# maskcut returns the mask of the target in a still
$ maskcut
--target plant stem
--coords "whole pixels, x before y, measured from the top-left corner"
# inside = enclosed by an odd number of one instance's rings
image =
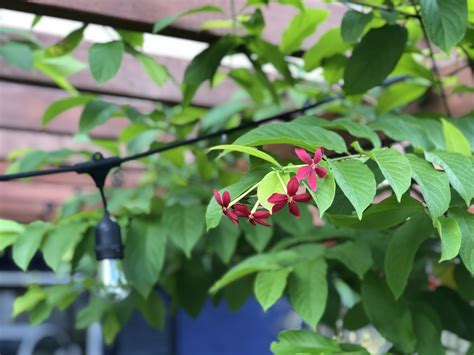
[[[255,213],[255,212],[260,204],[258,200],[257,201],[253,207],[251,211],[252,214]]]
[[[258,186],[260,182],[258,182],[247,190],[234,200],[230,202],[228,207],[230,207],[236,203],[238,202],[252,191]]]
[[[414,0],[410,0],[410,1],[416,12],[418,20],[420,24],[429,52],[429,55],[431,59],[434,73],[435,73],[435,79],[439,88],[442,101],[445,108],[446,114],[450,117],[452,116],[444,86],[442,82],[441,76],[435,57],[434,51],[427,32],[418,9]]]
[[[286,191],[286,186],[283,181],[279,173],[277,171],[276,173],[278,178],[283,188],[283,191],[287,192]]]
[[[299,165],[293,165],[287,166],[280,168],[283,170],[287,170],[298,169],[298,168],[306,166],[308,164],[303,164]]]

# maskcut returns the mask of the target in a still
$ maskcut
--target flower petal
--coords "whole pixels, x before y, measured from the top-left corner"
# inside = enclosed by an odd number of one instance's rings
[[[235,212],[239,217],[248,217],[251,213],[249,209],[246,205],[237,203],[234,205],[233,205]]]
[[[289,196],[294,196],[298,190],[299,186],[299,182],[297,178],[296,177],[292,177],[288,183],[287,188],[287,192]]]
[[[253,216],[256,218],[268,218],[272,215],[267,211],[258,211],[253,214]]]
[[[219,190],[213,189],[213,191],[214,197],[217,203],[221,206],[222,206],[222,200],[220,195],[218,191]]]
[[[316,191],[317,187],[316,175],[315,171],[311,169],[311,171],[308,177],[308,184],[310,188],[312,191]]]
[[[267,201],[273,204],[277,204],[284,203],[288,200],[288,196],[283,194],[278,193],[274,193],[269,197]]]
[[[255,218],[255,222],[256,222],[264,226],[270,227],[272,225],[267,222],[261,219],[257,218]]]
[[[233,223],[236,225],[238,224],[238,218],[237,214],[233,211],[232,210],[228,210],[223,214],[227,215],[232,222]]]
[[[316,166],[315,169],[315,171],[319,178],[323,178],[326,177],[327,173],[326,169],[324,167],[320,166]]]
[[[316,164],[322,159],[323,154],[323,150],[320,146],[320,148],[318,148],[314,154],[312,162]]]
[[[295,153],[299,158],[302,161],[308,164],[312,164],[312,160],[308,153],[303,149],[301,148],[295,148]]]
[[[313,170],[310,166],[302,166],[304,167],[300,167],[297,172],[296,177],[298,180],[299,181],[300,181],[306,178]]]
[[[300,212],[298,207],[296,203],[293,202],[293,203],[288,204],[290,213],[297,217],[301,216],[300,215]]]
[[[283,208],[286,204],[287,203],[278,203],[280,204],[275,204],[272,209],[272,213],[274,213],[278,211]]]
[[[308,202],[312,198],[310,194],[306,193],[302,193],[304,194],[298,194],[300,195],[293,196],[293,200],[299,202]]]
[[[255,219],[248,219],[248,220],[251,224],[255,226],[256,224],[256,223]]]
[[[222,196],[222,198],[223,206],[227,207],[231,201],[230,193],[227,191],[225,191]]]

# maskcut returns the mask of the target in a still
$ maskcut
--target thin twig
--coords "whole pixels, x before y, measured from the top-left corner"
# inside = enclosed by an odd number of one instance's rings
[[[436,61],[434,52],[433,47],[431,43],[426,29],[422,20],[418,9],[416,5],[414,0],[410,0],[410,1],[416,12],[420,25],[422,29],[423,33],[429,52],[430,57],[432,62],[433,70],[435,74],[435,79],[439,87],[440,91],[441,98],[447,115],[451,117],[452,115],[448,102],[447,96],[445,90],[442,80],[440,72]]]

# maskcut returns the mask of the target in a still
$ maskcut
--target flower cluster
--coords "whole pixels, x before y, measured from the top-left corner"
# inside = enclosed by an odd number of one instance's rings
[[[314,154],[312,159],[304,149],[296,148],[295,153],[305,165],[291,166],[287,168],[298,168],[296,175],[289,180],[286,187],[281,179],[285,193],[274,193],[268,198],[268,202],[273,204],[272,210],[272,214],[282,209],[287,205],[290,213],[296,217],[300,217],[300,212],[297,202],[308,202],[312,198],[310,194],[305,192],[299,192],[302,180],[307,179],[308,185],[312,191],[316,191],[317,187],[317,181],[316,176],[323,179],[327,174],[326,169],[319,165],[323,155],[323,151],[320,147]],[[251,211],[247,205],[238,202],[259,185],[257,184],[232,201],[229,191],[223,192],[222,197],[217,190],[213,190],[215,200],[221,206],[222,212],[227,217],[237,226],[239,222],[239,218],[247,219],[252,225],[260,224],[264,226],[272,226],[264,219],[268,219],[271,215],[269,211],[263,210],[258,210],[260,205],[258,200]]]

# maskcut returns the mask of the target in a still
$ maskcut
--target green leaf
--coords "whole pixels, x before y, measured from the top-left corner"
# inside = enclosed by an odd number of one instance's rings
[[[254,226],[249,223],[244,223],[239,226],[244,232],[244,236],[247,242],[260,254],[266,247],[270,241],[272,237],[273,233],[273,227],[269,227],[258,225]]]
[[[272,342],[271,347],[271,351],[276,355],[301,355],[314,355],[319,354],[342,353],[336,342],[336,341],[325,337],[315,332],[307,330],[285,330],[278,335],[278,342]]]
[[[211,287],[209,291],[211,294],[215,294],[221,289],[229,284],[250,274],[263,271],[278,270],[284,267],[289,266],[297,262],[301,261],[301,256],[294,251],[289,250],[280,251],[266,254],[261,254],[252,256],[246,259],[232,268],[226,273]]]
[[[75,222],[73,223],[58,225],[45,237],[41,248],[45,262],[56,273],[61,262],[66,256],[72,252],[81,239],[88,226],[89,225],[82,222]]]
[[[5,234],[11,234],[9,233],[16,234],[22,234],[25,229],[25,227],[19,223],[16,222],[11,220],[1,219],[0,220],[0,235]]]
[[[401,82],[390,86],[378,97],[378,100],[376,110],[377,114],[383,114],[400,107],[410,103],[422,96],[429,88],[428,86],[423,84],[412,82]]]
[[[213,147],[209,149],[209,151],[216,150],[235,151],[245,153],[247,154],[258,158],[269,162],[279,167],[280,165],[272,156],[255,148],[239,145],[219,145]]]
[[[268,198],[275,193],[286,194],[286,186],[290,178],[289,174],[282,174],[276,171],[272,171],[267,174],[260,182],[257,188],[257,195],[259,203],[266,209],[271,212],[273,205],[272,203],[268,202]]]
[[[463,134],[465,134],[469,141],[471,146],[471,151],[474,151],[474,115],[471,115],[473,116],[462,118],[456,118],[458,119],[452,121],[452,123],[456,125],[456,127],[460,129]]]
[[[342,20],[340,32],[343,40],[348,43],[356,43],[364,31],[367,25],[372,21],[373,17],[373,13],[362,13],[354,10],[350,10],[345,13]]]
[[[232,117],[242,111],[247,107],[247,103],[240,101],[232,101],[227,103],[215,106],[206,113],[201,119],[202,129],[205,131],[215,131],[221,128],[223,128]]]
[[[304,69],[308,72],[313,70],[320,66],[322,59],[331,57],[337,54],[343,53],[351,47],[343,41],[339,28],[333,28],[328,31],[323,35],[321,37],[318,42],[305,52],[303,57],[304,61]]]
[[[100,321],[100,320],[107,309],[111,308],[105,301],[98,297],[92,296],[90,299],[88,304],[78,312],[75,321],[75,327],[78,329],[84,329],[93,323]]]
[[[174,15],[167,16],[161,19],[155,23],[153,29],[153,33],[157,33],[161,31],[170,25],[174,22],[179,18],[188,15],[204,12],[218,13],[222,13],[222,9],[216,6],[208,5],[197,7],[183,12],[178,13]]]
[[[89,66],[93,77],[97,83],[103,83],[113,78],[120,68],[122,62],[124,51],[124,45],[122,41],[111,41],[113,42],[101,43],[94,43],[89,49]]]
[[[466,267],[473,276],[474,274],[474,215],[459,209],[455,209],[450,212],[450,216],[456,219],[457,222],[461,229],[462,235],[462,239],[460,251],[460,255],[463,262]]]
[[[20,314],[29,311],[45,299],[46,295],[41,287],[31,286],[23,295],[16,298],[13,304],[12,317],[15,318]]]
[[[185,208],[179,205],[175,205],[170,207],[166,207],[163,214],[163,227],[168,237],[179,248],[185,253],[188,258],[191,256],[191,252],[194,247],[204,232],[204,218],[205,212],[203,207],[199,205]]]
[[[347,148],[343,139],[338,134],[319,127],[309,127],[305,124],[291,123],[279,123],[266,125],[250,131],[237,139],[233,144],[251,146],[259,146],[269,144],[288,144],[314,151],[319,147],[323,147],[329,150],[333,150],[339,153],[346,152]]]
[[[309,125],[316,125],[324,128],[338,130],[344,130],[350,133],[352,136],[366,139],[371,142],[374,147],[380,147],[381,145],[380,139],[377,135],[372,128],[364,124],[357,123],[347,118],[343,118],[332,120],[321,119],[310,116],[305,116],[294,121],[295,123],[299,123]]]
[[[278,270],[270,271],[263,271],[258,273],[255,280],[254,289],[255,295],[258,301],[262,307],[264,311],[271,307],[282,295],[286,286],[287,278],[291,271],[290,267]]]
[[[380,85],[383,81],[393,70],[404,51],[407,40],[407,30],[401,26],[395,25],[386,25],[385,27],[370,30],[356,47],[348,61],[344,76],[344,91],[349,95],[361,94],[374,87]]]
[[[380,130],[385,134],[394,140],[399,141],[409,141],[413,146],[429,150],[435,149],[445,149],[445,147],[441,125],[438,121],[430,119],[417,119],[417,118],[405,115],[386,115],[370,126],[376,130]]]
[[[151,57],[143,54],[138,54],[137,58],[150,78],[159,86],[161,86],[165,84],[169,76],[168,70],[163,64],[159,63]]]
[[[166,244],[167,243],[165,227],[157,221],[136,218],[132,220],[124,253],[124,267],[126,274],[133,283],[133,287],[145,298],[147,298],[154,285],[158,281],[164,263]]]
[[[317,259],[304,262],[294,266],[294,270],[289,279],[289,295],[292,306],[298,315],[307,323],[312,327],[316,326],[323,314],[326,305],[328,290],[326,276],[327,266],[325,261],[318,257]]]
[[[318,186],[315,192],[311,190],[306,182],[303,183],[307,188],[307,192],[309,192],[316,204],[319,210],[320,217],[322,218],[325,212],[332,204],[335,196],[336,186],[333,174],[329,172],[327,176],[323,179],[318,179]]]
[[[331,167],[337,184],[354,207],[356,211],[358,218],[362,219],[363,212],[372,202],[376,192],[376,183],[374,175],[370,169],[365,164],[358,160],[354,160],[335,161],[328,161]]]
[[[435,224],[441,239],[441,255],[440,262],[452,259],[457,256],[460,250],[462,241],[462,234],[461,229],[455,218],[451,217],[446,217],[442,216],[437,220]]]
[[[142,315],[149,325],[153,327],[158,330],[163,330],[165,323],[165,319],[166,311],[164,303],[160,295],[156,292],[151,292],[147,298],[138,297],[137,307]]]
[[[285,59],[284,56],[278,47],[260,38],[256,38],[250,45],[251,49],[259,56],[259,58],[272,64],[289,83],[293,83],[294,80],[290,71],[288,67],[288,64]]]
[[[67,55],[60,57],[45,57],[44,52],[40,51],[36,51],[34,54],[34,67],[52,80],[61,88],[73,95],[79,95],[78,91],[73,87],[67,79],[67,77],[84,69],[85,68],[84,64]]]
[[[408,218],[413,215],[423,211],[422,205],[416,200],[408,196],[404,197],[400,202],[396,201],[395,196],[391,196],[378,203],[371,205],[364,213],[363,219],[359,220],[355,215],[335,214],[328,214],[328,219],[331,224],[340,227],[347,227],[359,230],[384,230],[393,227],[402,223]]]
[[[431,41],[446,52],[447,52],[463,38],[467,27],[467,0],[420,0],[421,10],[421,16],[428,35]]]
[[[365,273],[369,270],[373,263],[373,261],[370,249],[367,243],[363,241],[356,241],[354,242],[347,242],[335,246],[328,249],[325,255],[326,258],[338,260],[342,263],[351,271],[358,275],[358,277],[362,280]]]
[[[27,226],[24,231],[20,236],[13,246],[12,251],[12,255],[13,259],[18,266],[24,271],[26,271],[30,262],[34,255],[38,250],[45,235],[51,228],[50,224],[40,221],[35,221]]]
[[[416,342],[411,315],[408,306],[400,300],[396,301],[386,284],[382,280],[371,274],[369,274],[364,277],[361,288],[362,292],[362,300],[366,315],[372,324],[380,333],[383,337],[394,344],[396,348],[405,353],[413,353],[415,348]]]
[[[301,12],[294,17],[293,18],[283,33],[280,44],[280,49],[283,54],[287,55],[299,49],[300,49],[303,40],[314,33],[319,24],[326,20],[328,16],[328,11],[323,9],[307,8],[306,10]]]
[[[230,262],[231,258],[234,253],[240,233],[239,228],[234,225],[229,219],[224,219],[215,229],[211,230],[207,238],[210,248],[220,257],[223,262],[227,264]]]
[[[29,318],[29,322],[30,326],[36,326],[46,321],[50,316],[53,309],[53,306],[49,304],[45,301],[43,300],[33,308],[30,312]]]
[[[23,70],[30,71],[33,67],[34,60],[33,55],[31,48],[27,44],[16,42],[10,42],[0,45],[0,55],[7,64],[15,66]]]
[[[224,56],[228,54],[238,43],[237,38],[230,36],[225,36],[212,44],[195,57],[193,59],[186,69],[184,76],[182,89],[183,93],[183,100],[182,105],[187,107],[200,85],[207,80],[212,80]]]
[[[123,41],[127,44],[133,47],[142,47],[144,42],[144,33],[120,29],[115,29],[119,34]]]
[[[430,220],[423,211],[411,218],[395,232],[388,245],[384,263],[384,268],[388,285],[397,300],[403,293],[407,283],[415,257],[416,252],[424,240],[431,236],[433,228]]]
[[[69,54],[74,51],[83,39],[83,35],[86,25],[84,25],[80,28],[75,30],[70,33],[64,38],[53,45],[45,49],[45,55],[49,57],[58,57],[63,56]]]
[[[80,106],[88,103],[95,98],[92,96],[73,96],[69,97],[55,101],[48,107],[42,118],[41,124],[44,127],[59,115],[73,107]]]
[[[87,133],[94,128],[103,124],[113,116],[118,109],[118,107],[116,104],[107,102],[100,100],[92,100],[87,103],[81,115],[79,125],[79,132],[82,134]]]
[[[464,156],[471,157],[471,150],[470,143],[461,131],[461,130],[454,125],[450,122],[444,119],[442,119],[443,134],[445,139],[446,149],[448,152],[457,153],[464,155]]]
[[[470,206],[471,199],[474,197],[474,170],[473,165],[470,159],[460,154],[441,151],[433,151],[431,152],[425,152],[425,156],[427,160],[442,167],[445,171],[452,186],[466,202],[467,206]]]
[[[413,169],[413,178],[417,183],[419,185],[429,211],[433,219],[443,215],[449,207],[451,196],[449,185],[449,181],[447,175],[443,172],[436,171],[431,165],[424,160],[412,154],[408,154],[407,157]]]
[[[376,162],[382,173],[392,188],[396,196],[398,201],[401,201],[403,194],[411,187],[411,181],[412,169],[410,163],[406,157],[395,149],[391,148],[379,149],[378,148],[366,153],[368,156]]]
[[[415,333],[417,340],[416,352],[421,355],[441,355],[445,354],[445,349],[441,343],[442,335],[442,326],[439,318],[434,309],[426,304],[420,304],[414,309],[412,314]]]

